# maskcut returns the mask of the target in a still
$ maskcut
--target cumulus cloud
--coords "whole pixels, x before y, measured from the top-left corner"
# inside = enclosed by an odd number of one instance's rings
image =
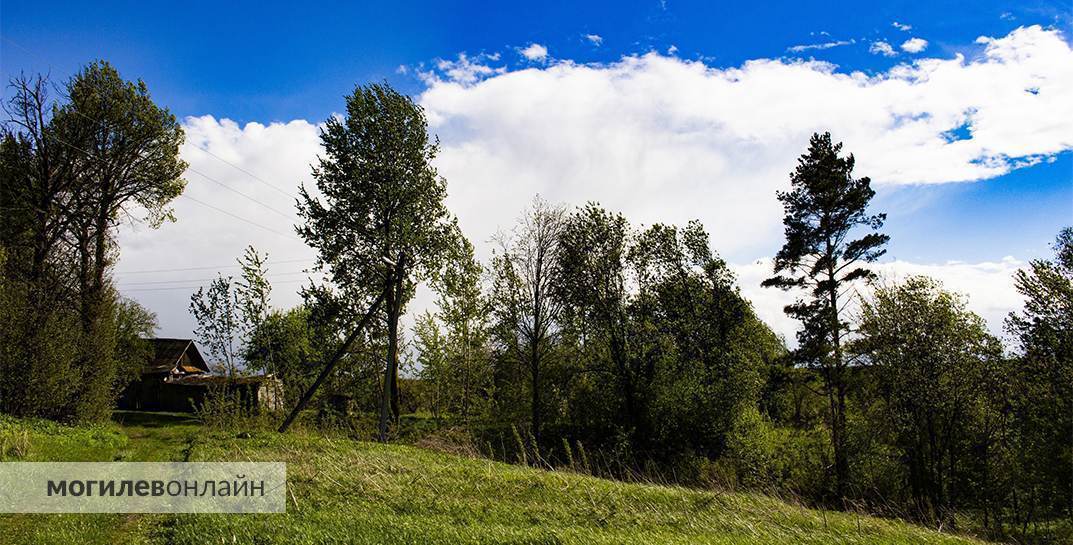
[[[880,40],[872,42],[869,48],[869,53],[881,55],[888,57],[893,57],[897,55],[897,53],[889,43],[885,41]]]
[[[823,50],[848,45],[855,43],[855,40],[838,40],[815,44],[795,45],[787,48],[787,51],[794,52],[803,52],[809,50]]]
[[[979,58],[923,58],[879,74],[845,73],[827,62],[761,59],[726,69],[653,53],[603,65],[584,65],[565,62],[507,72],[472,85],[444,80],[429,87],[419,98],[444,146],[438,167],[451,183],[450,202],[473,239],[485,240],[499,227],[509,225],[535,192],[555,201],[578,203],[594,199],[641,222],[703,220],[721,251],[770,251],[771,242],[780,237],[780,210],[773,193],[787,186],[787,176],[814,131],[830,130],[857,158],[858,174],[871,176],[877,186],[978,181],[998,176],[1073,147],[1073,73],[1055,68],[1073,64],[1073,52],[1058,32],[1030,26],[986,43]],[[969,124],[972,128],[968,138],[951,141],[949,131]]]
[[[603,42],[603,38],[599,35],[595,34],[586,34],[585,37],[590,43],[596,46],[600,46]],[[545,53],[546,55],[546,50]]]
[[[928,41],[918,37],[914,37],[907,40],[900,45],[901,49],[909,53],[918,53],[924,51],[928,45]]]
[[[897,29],[903,31],[909,31],[913,28],[911,25],[898,22],[897,21],[892,22],[892,26]]]
[[[546,46],[537,43],[533,43],[519,51],[522,56],[531,61],[541,61],[546,59],[548,55],[548,51]]]
[[[270,254],[269,277],[274,286],[273,299],[277,305],[291,306],[297,303],[296,289],[306,276],[301,271],[313,264],[314,254],[295,234],[293,226],[297,222],[295,204],[299,183],[311,181],[310,166],[320,149],[316,125],[303,121],[267,124],[251,123],[241,126],[230,120],[206,116],[185,118],[186,141],[181,150],[181,157],[191,165],[184,178],[188,181],[184,195],[172,203],[177,221],[154,230],[142,225],[127,226],[120,230],[121,255],[114,278],[122,293],[141,302],[159,315],[162,336],[190,337],[194,324],[187,311],[189,298],[198,285],[205,285],[218,272],[237,276],[235,260],[249,244]],[[236,218],[252,221],[255,225]]]

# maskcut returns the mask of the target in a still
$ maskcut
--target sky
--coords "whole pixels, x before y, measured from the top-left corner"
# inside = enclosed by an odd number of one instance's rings
[[[106,58],[128,79],[143,78],[157,103],[170,109],[186,127],[187,192],[173,204],[178,220],[154,230],[139,224],[123,225],[115,280],[121,291],[157,312],[162,336],[191,337],[194,324],[187,311],[191,292],[219,272],[235,275],[234,259],[250,244],[267,253],[275,307],[293,306],[315,255],[294,235],[294,197],[300,184],[312,185],[310,165],[319,152],[318,125],[339,112],[356,84],[386,81],[421,103],[442,147],[435,165],[448,182],[448,204],[482,257],[489,255],[493,235],[510,227],[535,195],[572,206],[594,201],[625,214],[636,226],[701,220],[711,234],[713,247],[736,270],[742,291],[774,329],[791,340],[797,325],[780,311],[793,295],[759,287],[782,240],[781,209],[776,197],[813,132],[829,130],[857,158],[857,175],[870,177],[877,192],[871,210],[887,214],[888,253],[876,267],[887,282],[927,273],[966,297],[997,335],[1005,315],[1021,306],[1010,276],[1033,259],[1047,257],[1056,232],[1073,221],[1073,15],[1067,2],[716,3],[664,1],[639,2],[457,3],[183,3],[182,7],[101,1],[92,6],[11,2],[0,5],[0,74],[44,73],[61,83],[88,61]],[[411,308],[411,315],[431,305],[432,295],[423,288]]]

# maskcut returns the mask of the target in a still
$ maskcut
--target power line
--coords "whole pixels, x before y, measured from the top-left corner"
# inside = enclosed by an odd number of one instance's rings
[[[251,196],[231,187],[217,179],[202,172],[187,164],[186,170],[194,173],[218,185],[286,218],[293,221],[297,221],[295,217]],[[295,196],[282,191],[277,187],[239,167],[213,154],[208,150],[194,144],[195,147],[219,159],[220,160],[266,184],[287,196],[292,198],[296,198]],[[94,123],[99,123],[99,120],[86,115],[73,107],[70,111]]]
[[[206,179],[215,183],[226,189],[262,206],[267,209],[292,221],[298,221],[295,217],[285,212],[279,210],[255,198],[229,186],[226,184],[199,171],[188,165],[187,170],[199,175]]]
[[[196,148],[258,181],[268,186],[284,195],[297,200],[297,196],[282,189],[278,186],[247,170],[233,163],[197,144],[190,143]],[[241,196],[293,221],[297,221],[295,217],[279,210],[253,197],[235,189],[220,181],[188,165],[187,169]],[[99,123],[100,121],[87,115],[73,107],[70,111],[94,123]],[[5,36],[4,40],[37,57],[36,53]],[[84,150],[80,150],[88,155],[93,156]]]
[[[243,173],[258,181],[259,181],[286,196],[297,199],[297,196],[284,190],[278,186],[235,164],[219,156],[205,148],[193,143],[190,144],[196,148]]]
[[[115,274],[143,274],[188,271],[213,270],[228,268],[238,268],[242,265],[236,264],[229,264],[225,265],[203,266],[197,267],[177,268],[127,271],[120,271]],[[310,263],[310,259],[294,259],[290,260],[267,261],[264,265],[270,265],[294,263]]]
[[[253,221],[234,214],[225,210],[185,194],[180,194],[179,196],[190,200],[201,205],[217,211],[249,224],[281,236],[295,240],[302,241],[299,238],[276,230]]]
[[[284,233],[275,230],[270,227],[248,219],[237,216],[233,213],[216,206],[213,206],[205,202],[191,196],[182,192],[179,196],[189,198],[189,200],[206,207],[212,209],[243,222],[249,223],[251,225],[258,227],[270,233],[274,233],[280,236],[287,237],[295,240],[302,241],[300,238]],[[52,133],[44,133],[48,136],[51,137],[61,144],[82,152],[89,158],[94,160],[104,162],[101,158],[93,156],[93,154],[88,151],[68,142]]]
[[[202,285],[192,285],[190,286],[177,286],[148,288],[140,288],[122,289],[123,293],[132,292],[164,291],[191,290],[202,288]],[[280,284],[288,284],[304,282],[307,279],[300,279],[296,280],[289,280],[274,282],[273,285]]]
[[[151,285],[160,284],[182,283],[201,282],[207,282],[215,280],[215,278],[200,278],[198,279],[181,279],[165,280],[149,281],[127,282],[122,282],[121,285],[126,286]],[[265,276],[269,277],[290,276],[308,274],[307,271],[293,271],[295,272],[270,273]]]

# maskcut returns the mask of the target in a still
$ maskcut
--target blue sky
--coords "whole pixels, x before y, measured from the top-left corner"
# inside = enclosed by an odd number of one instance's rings
[[[914,34],[928,36],[932,48],[947,53],[970,50],[977,35],[1002,35],[1021,25],[1038,24],[1069,28],[1071,17],[1068,2],[983,2],[947,1],[870,3],[854,2],[667,2],[540,2],[536,3],[384,2],[351,3],[235,2],[184,2],[181,8],[167,3],[127,2],[50,2],[5,2],[0,27],[5,37],[2,56],[4,73],[51,70],[58,76],[67,76],[90,58],[104,58],[151,83],[154,94],[180,116],[213,113],[241,121],[319,119],[338,106],[340,96],[357,82],[385,79],[411,92],[420,91],[420,81],[395,73],[399,65],[413,65],[463,53],[497,52],[536,41],[549,47],[556,57],[584,62],[608,62],[621,56],[676,46],[682,58],[704,58],[716,66],[735,66],[748,59],[780,57],[792,46],[864,38],[906,39],[891,23],[897,21],[912,25]],[[884,70],[899,61],[869,54],[866,47],[840,47],[808,53],[838,64],[862,70]],[[604,38],[597,48],[583,37],[591,33]]]
[[[574,203],[592,198],[618,205],[644,220],[663,218],[679,223],[678,202],[711,199],[712,209],[685,206],[680,214],[704,216],[718,248],[732,262],[744,264],[771,256],[780,243],[777,219],[743,230],[763,235],[738,237],[721,206],[749,210],[758,197],[743,197],[758,183],[720,166],[749,149],[749,115],[729,119],[722,111],[703,121],[717,127],[740,123],[734,146],[725,148],[720,137],[697,145],[720,153],[667,159],[669,164],[699,165],[683,174],[724,171],[722,185],[705,186],[703,179],[663,191],[661,184],[640,179],[627,187],[613,185],[621,173],[587,163],[605,161],[590,154],[571,164],[546,136],[516,143],[521,147],[537,145],[547,159],[518,161],[515,153],[488,143],[527,131],[526,125],[495,125],[532,104],[558,104],[547,97],[595,74],[614,86],[623,78],[638,82],[610,109],[643,118],[636,127],[661,127],[662,106],[644,111],[645,78],[687,78],[690,66],[722,71],[715,80],[758,60],[774,61],[784,73],[800,62],[823,61],[810,72],[887,78],[925,58],[949,61],[962,54],[967,65],[986,56],[991,45],[978,37],[1006,38],[1015,47],[1030,47],[1039,36],[1058,36],[1067,49],[1072,34],[1069,2],[892,2],[879,5],[857,2],[667,2],[569,2],[474,4],[442,2],[352,4],[187,2],[179,6],[135,2],[63,3],[6,2],[0,10],[0,69],[6,79],[19,71],[46,72],[61,81],[90,59],[107,58],[128,78],[144,78],[157,101],[183,119],[204,119],[188,129],[191,139],[270,181],[291,187],[305,180],[315,147],[302,147],[288,165],[275,164],[263,137],[289,149],[315,144],[315,125],[342,108],[342,97],[357,83],[385,80],[420,99],[437,120],[432,126],[447,144],[441,172],[448,176],[463,225],[480,244],[509,216],[487,219],[489,181],[465,185],[485,171],[520,172],[519,180],[548,179],[518,183],[518,193],[537,192]],[[995,263],[1010,255],[1019,263],[1049,254],[1048,245],[1060,227],[1073,223],[1073,138],[1067,126],[995,128],[984,114],[971,120],[981,128],[976,135],[964,130],[957,138],[987,138],[980,145],[1016,163],[1020,149],[1035,164],[998,175],[965,175],[973,163],[952,174],[886,176],[874,206],[889,215],[890,260],[937,267],[948,262]],[[134,229],[119,272],[143,270],[156,259],[151,248],[205,240],[183,220],[154,233]],[[876,159],[869,132],[842,120],[848,148],[882,177],[898,169]],[[258,191],[248,177],[186,148],[191,164],[223,181]],[[908,163],[934,161],[937,172],[962,155],[930,157],[919,144],[912,153],[886,152],[882,160]],[[233,242],[220,238],[214,263],[228,263],[250,237],[237,226]],[[156,307],[182,306],[187,293],[180,289],[142,294]],[[1071,67],[1043,62],[1010,73],[1047,78]],[[309,254],[270,237],[257,242],[282,258]],[[1046,134],[1028,147],[1002,142],[1001,134]],[[188,320],[177,313],[161,317],[170,334],[182,335]],[[191,175],[189,193],[212,199],[207,183]],[[800,134],[778,152],[791,164],[802,143]],[[599,120],[565,130],[600,136]],[[279,223],[253,206],[243,216],[262,223]],[[547,50],[546,56],[527,58],[522,51],[535,43]],[[683,129],[657,138],[694,140],[689,130]],[[660,140],[637,153],[669,154]],[[1046,92],[1067,91],[1068,79],[1056,78]],[[460,68],[474,80],[462,81],[448,71]],[[649,208],[619,195],[639,193]],[[756,194],[773,202],[774,191],[765,186]],[[755,212],[766,219],[772,212],[770,201]],[[1016,30],[1039,25],[1035,38]],[[293,301],[293,295],[278,287],[283,304]],[[622,63],[630,59],[646,59],[633,68]],[[951,270],[948,281],[957,284],[960,272]],[[265,126],[269,137],[248,129]],[[512,200],[510,218],[521,210]],[[775,157],[768,148],[756,157]],[[970,281],[963,289],[984,289]],[[531,101],[521,95],[536,88]],[[1006,58],[1000,68],[1017,64]]]

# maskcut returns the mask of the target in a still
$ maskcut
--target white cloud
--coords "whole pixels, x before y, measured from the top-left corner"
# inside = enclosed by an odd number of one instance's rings
[[[1027,264],[1007,256],[1000,261],[973,263],[952,262],[937,264],[926,264],[898,261],[877,264],[872,267],[880,277],[875,285],[888,285],[905,281],[909,276],[927,276],[938,280],[946,290],[965,295],[968,309],[984,318],[992,334],[1003,337],[1003,321],[1009,312],[1020,310],[1023,301],[1013,282],[1013,273]],[[748,264],[732,265],[743,293],[753,304],[758,316],[793,345],[799,325],[797,321],[785,315],[783,308],[795,300],[795,294],[772,288],[762,288],[759,283],[772,275],[772,259],[766,258]],[[850,305],[847,314],[851,320],[857,318],[855,305]],[[868,296],[870,289],[863,285],[857,295]]]
[[[895,21],[892,24],[893,27],[899,30],[904,31],[909,31],[912,29],[912,25],[902,23]]]
[[[796,45],[787,48],[787,51],[794,52],[801,52],[809,50],[823,50],[841,46],[849,45],[855,43],[855,40],[838,40],[815,44]]]
[[[548,55],[548,51],[545,45],[534,43],[518,51],[526,58],[531,61],[544,61]]]
[[[511,222],[536,192],[553,201],[576,203],[597,200],[639,222],[703,220],[719,250],[748,259],[767,253],[779,238],[781,211],[773,193],[787,186],[787,176],[814,131],[830,130],[857,157],[857,173],[871,176],[877,186],[975,181],[997,176],[1073,147],[1073,73],[1055,68],[1073,65],[1073,51],[1057,32],[1032,26],[988,42],[980,58],[920,59],[879,74],[845,73],[824,62],[759,59],[734,68],[712,68],[705,64],[652,53],[606,65],[585,65],[563,62],[501,74],[472,85],[442,80],[419,96],[444,147],[438,166],[450,182],[450,203],[472,239],[482,241]],[[972,125],[971,138],[950,142],[945,133],[968,122]]]
[[[928,45],[928,41],[918,37],[914,37],[907,40],[900,45],[901,49],[909,53],[918,53],[924,51]]]
[[[672,44],[672,45],[668,47],[667,52],[668,55],[673,55],[678,52],[678,50],[677,46]]]
[[[897,55],[897,53],[889,43],[881,40],[872,42],[869,48],[869,53],[882,55],[888,57],[893,57]]]
[[[489,55],[481,54],[474,58],[469,57],[464,53],[460,53],[456,60],[450,60],[440,59],[436,61],[435,66],[436,71],[420,71],[419,76],[427,84],[433,84],[443,76],[449,81],[470,84],[474,83],[488,77],[506,72],[506,67],[492,67],[487,65],[486,61],[497,61],[501,57],[498,53]]]
[[[153,230],[141,224],[120,229],[121,256],[114,276],[122,293],[137,300],[158,314],[162,336],[191,337],[194,324],[188,313],[189,298],[196,286],[204,284],[218,272],[237,275],[235,260],[249,244],[270,254],[270,262],[269,277],[274,284],[273,301],[279,306],[292,306],[298,302],[296,290],[305,275],[299,271],[312,265],[315,254],[296,236],[293,226],[297,221],[294,196],[303,180],[309,187],[310,165],[320,149],[316,125],[303,121],[267,124],[249,123],[242,127],[230,120],[204,116],[183,119],[187,139],[180,152],[192,169],[184,175],[188,182],[184,195],[172,203],[177,220]],[[262,225],[253,226],[206,205]],[[192,268],[164,273],[134,272]],[[258,204],[233,192],[238,191],[264,204]],[[230,191],[205,177],[205,175],[227,186]]]
[[[602,45],[603,39],[600,35],[594,34],[586,34],[585,37],[589,42],[596,46]],[[545,53],[546,55],[546,50]]]

